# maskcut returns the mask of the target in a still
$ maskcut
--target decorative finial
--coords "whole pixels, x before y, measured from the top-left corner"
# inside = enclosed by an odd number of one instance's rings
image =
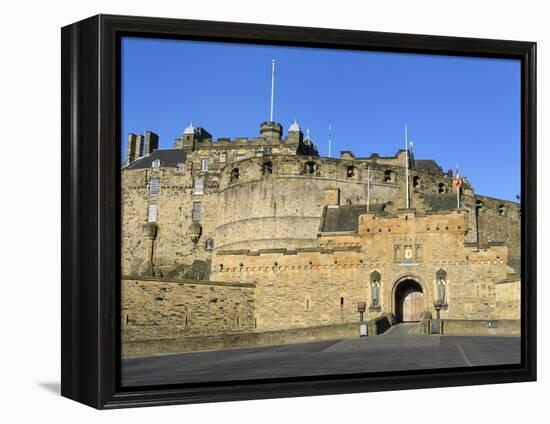
[[[290,125],[289,130],[290,131],[300,131],[300,128],[297,122],[296,118],[295,117],[293,124]]]
[[[184,134],[194,134],[195,130],[195,129],[193,125],[192,121],[190,121],[190,125],[184,130]]]

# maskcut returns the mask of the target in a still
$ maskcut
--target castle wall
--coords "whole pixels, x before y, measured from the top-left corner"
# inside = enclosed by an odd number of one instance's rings
[[[207,173],[198,176],[204,179],[204,195],[193,195],[193,183],[194,177],[190,168],[199,169],[188,160],[185,172],[178,172],[176,168],[162,168],[156,172],[149,169],[128,170],[122,173],[122,215],[123,219],[122,232],[122,274],[138,274],[140,267],[144,260],[144,235],[143,226],[147,221],[149,205],[155,204],[158,208],[156,237],[153,242],[153,259],[154,269],[157,274],[169,275],[178,272],[197,278],[207,278],[210,266],[211,251],[206,250],[205,241],[214,237],[214,230],[217,224],[217,194],[218,184],[216,178]],[[200,224],[202,228],[201,237],[196,245],[191,241],[190,227],[194,202],[200,202],[201,206]],[[160,191],[154,195],[150,194],[151,178],[160,178]],[[199,266],[190,269],[194,263]]]
[[[205,282],[190,280],[173,280],[149,278],[145,279],[128,277],[121,281],[121,333],[123,343],[127,342],[166,339],[179,339],[188,337],[250,332],[254,330],[254,315],[255,305],[253,284],[226,283],[220,282]]]
[[[352,178],[346,178],[347,164],[324,158],[312,159],[316,166],[316,172],[312,175],[304,174],[305,165],[310,159],[293,156],[273,158],[273,174],[262,175],[262,165],[265,159],[257,158],[242,161],[235,165],[239,171],[239,179],[231,182],[226,168],[220,183],[219,205],[222,211],[216,231],[217,247],[227,249],[248,249],[274,247],[300,247],[315,244],[322,214],[325,189],[330,188],[340,189],[340,202],[345,203],[359,204],[367,202],[367,174],[363,164],[357,166],[356,175]],[[398,184],[377,181],[371,189],[371,203],[381,203],[390,201],[398,190]]]
[[[520,206],[518,203],[496,199],[486,196],[476,195],[475,199],[482,202],[482,205],[478,212],[479,234],[479,240],[480,244],[487,244],[491,242],[504,242],[510,247],[510,258],[509,265],[514,269],[517,274],[521,273],[520,261],[521,255],[520,247],[521,245],[521,227]],[[504,206],[504,213],[500,215],[499,210],[500,205]]]
[[[519,278],[512,278],[501,281],[496,284],[496,300],[497,320],[509,319],[516,320],[521,316],[521,304],[520,300],[521,286],[521,282]]]
[[[381,275],[381,308],[367,313],[364,319],[371,319],[383,313],[394,313],[396,284],[409,276],[420,283],[423,289],[426,309],[435,316],[434,303],[436,299],[436,272],[441,268],[447,273],[446,286],[446,305],[441,312],[441,318],[459,320],[483,320],[500,318],[497,311],[497,289],[495,283],[507,278],[507,248],[501,245],[481,250],[464,246],[464,236],[467,231],[467,214],[462,212],[414,218],[414,214],[404,214],[396,218],[375,218],[376,224],[369,223],[373,215],[361,215],[360,230],[361,236],[353,235],[321,237],[319,248],[268,253],[251,251],[247,255],[218,251],[214,257],[214,278],[230,281],[256,282],[256,308],[257,331],[262,331],[359,321],[358,302],[372,305],[370,279],[371,272],[378,271]],[[389,261],[396,245],[422,245],[422,257],[413,263]],[[501,289],[499,301],[519,302],[519,292],[511,289],[505,292]],[[505,318],[519,319],[518,311],[512,311]]]

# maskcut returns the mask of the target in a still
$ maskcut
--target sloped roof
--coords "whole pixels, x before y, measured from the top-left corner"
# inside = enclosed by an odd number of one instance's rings
[[[369,212],[381,212],[385,209],[383,204],[371,204],[367,212],[367,205],[362,204],[360,205],[341,205],[336,208],[327,207],[324,216],[323,222],[321,226],[321,232],[358,231],[358,217],[362,214]]]
[[[186,159],[186,152],[182,149],[160,149],[152,151],[151,155],[140,158],[130,164],[123,169],[140,169],[151,168],[153,160],[159,159],[160,161],[161,167],[177,167],[178,163],[183,163]]]
[[[433,194],[426,193],[421,194],[430,210],[435,212],[440,211],[449,211],[457,208],[457,201],[455,193],[449,193]]]
[[[414,162],[415,168],[421,171],[434,174],[442,174],[444,173],[442,168],[438,165],[436,161],[432,160],[415,160]]]

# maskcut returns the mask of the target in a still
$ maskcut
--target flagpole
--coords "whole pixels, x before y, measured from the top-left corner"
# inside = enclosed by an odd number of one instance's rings
[[[456,185],[457,199],[457,209],[460,209],[460,186],[461,184],[459,182],[458,163],[456,166],[456,177],[457,181]]]
[[[328,135],[328,157],[331,158],[331,125],[329,122]]]
[[[371,180],[370,173],[371,169],[369,165],[368,168],[368,173],[367,177],[368,182],[367,191],[367,212],[369,212],[370,200],[370,190]]]
[[[406,209],[409,209],[410,204],[409,203],[409,179],[408,148],[408,128],[406,124],[405,126],[405,155],[406,167],[405,172],[406,184],[405,203]]]
[[[270,122],[273,122],[273,116],[274,96],[274,87],[275,67],[275,61],[273,58],[272,63],[272,71],[271,90],[271,98],[270,117]]]

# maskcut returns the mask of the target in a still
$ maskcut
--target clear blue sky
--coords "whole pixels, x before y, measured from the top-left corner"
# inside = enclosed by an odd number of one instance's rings
[[[352,150],[356,156],[368,156],[373,152],[390,156],[404,146],[404,127],[407,123],[417,159],[434,159],[446,170],[459,165],[461,173],[469,178],[477,193],[514,201],[520,190],[520,62],[515,60],[469,58],[426,55],[370,52],[356,52],[322,49],[128,38],[122,40],[122,159],[126,153],[126,137],[129,132],[142,133],[149,129],[160,136],[160,148],[169,148],[190,122],[207,130],[215,137],[253,137],[259,135],[259,123],[269,120],[271,60],[277,59],[274,120],[283,124],[284,132],[296,117],[304,132],[308,126],[322,156],[328,155],[327,133],[329,122],[332,127],[332,156],[339,156],[340,150]]]

